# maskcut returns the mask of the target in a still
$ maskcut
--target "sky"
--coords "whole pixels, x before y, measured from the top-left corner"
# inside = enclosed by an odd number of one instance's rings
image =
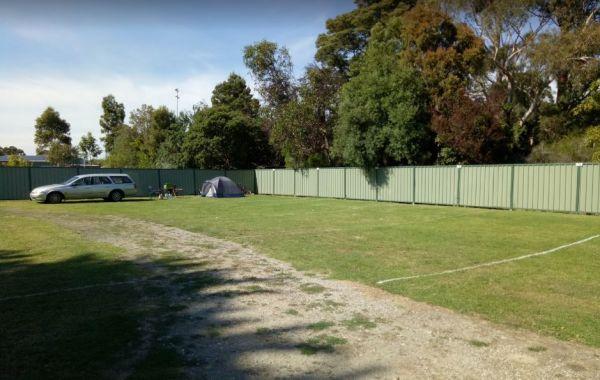
[[[252,81],[242,61],[243,46],[265,39],[284,45],[290,50],[296,75],[301,75],[303,68],[313,60],[316,36],[325,31],[325,20],[354,8],[353,0],[286,0],[156,1],[110,0],[98,1],[74,0],[18,1],[0,0],[0,146],[16,145],[30,154],[36,152],[33,141],[35,120],[48,105],[54,107],[71,125],[71,135],[75,145],[88,130],[100,138],[99,120],[103,95],[112,94],[125,105],[127,113],[143,104],[165,105],[175,111],[176,103],[174,88],[180,88],[179,110],[189,110],[198,102],[209,103],[212,89],[232,72],[243,75],[251,86]]]

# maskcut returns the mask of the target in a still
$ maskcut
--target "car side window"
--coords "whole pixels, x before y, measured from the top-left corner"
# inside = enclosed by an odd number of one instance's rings
[[[100,185],[109,184],[111,183],[108,177],[92,177],[92,184],[95,185]]]
[[[129,177],[123,176],[113,176],[111,177],[110,177],[115,184],[132,183],[132,182]]]
[[[74,182],[73,185],[76,186],[91,185],[92,183],[92,178],[90,177],[83,177],[85,178],[81,178]]]

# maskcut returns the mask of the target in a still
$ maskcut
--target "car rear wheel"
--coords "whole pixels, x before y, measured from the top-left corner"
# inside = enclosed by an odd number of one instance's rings
[[[47,195],[46,200],[49,203],[54,204],[61,203],[63,199],[63,195],[57,192],[54,192]]]
[[[110,201],[114,202],[118,202],[122,200],[124,195],[123,194],[121,191],[115,190],[110,193],[109,196]]]

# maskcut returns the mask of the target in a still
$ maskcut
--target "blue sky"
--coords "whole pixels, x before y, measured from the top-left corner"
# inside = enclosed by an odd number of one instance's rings
[[[316,37],[325,30],[325,20],[354,8],[352,0],[309,1],[275,0],[249,1],[115,1],[64,1],[40,1],[0,2],[0,126],[0,146],[17,145],[30,154],[35,150],[33,140],[35,118],[48,106],[54,106],[71,125],[71,134],[75,144],[87,130],[100,137],[98,121],[101,112],[100,101],[104,95],[111,93],[126,106],[128,112],[144,103],[175,108],[174,88],[181,88],[180,109],[191,109],[192,105],[201,101],[208,102],[214,85],[227,77],[230,72],[237,72],[251,81],[242,61],[242,49],[246,45],[265,38],[289,47],[298,76],[314,56]]]

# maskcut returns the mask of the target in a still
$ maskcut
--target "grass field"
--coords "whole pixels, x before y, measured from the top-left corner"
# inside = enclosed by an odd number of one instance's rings
[[[22,378],[26,379],[49,378],[114,378],[116,374],[107,372],[115,363],[133,355],[134,348],[142,343],[140,333],[142,319],[159,318],[162,326],[166,326],[170,317],[168,300],[159,289],[151,286],[140,287],[130,284],[94,288],[96,284],[121,283],[138,279],[149,274],[138,263],[121,258],[121,250],[110,245],[96,243],[44,221],[0,212],[0,379]],[[176,353],[165,349],[158,340],[160,336],[158,332],[147,343],[149,347],[147,358],[141,358],[140,363],[131,374],[132,378],[149,378],[148,373],[161,378],[172,378],[177,374],[171,371],[177,359]],[[92,288],[67,292],[51,293],[57,289],[77,289],[86,285]],[[23,296],[48,292],[42,296],[17,298]],[[160,368],[156,368],[154,363],[160,363]]]
[[[504,211],[326,199],[254,196],[249,198],[219,200],[190,197],[169,201],[132,201],[115,204],[100,202],[76,202],[59,205],[43,205],[25,201],[0,202],[0,209],[16,209],[33,212],[81,213],[92,217],[96,215],[117,215],[152,221],[247,244],[271,256],[290,262],[300,270],[321,273],[336,279],[350,280],[381,287],[389,291],[468,314],[481,316],[492,321],[594,346],[600,346],[600,238],[547,255],[515,262],[436,277],[416,279],[377,285],[377,280],[423,274],[543,251],[600,233],[600,217],[520,211]],[[18,252],[32,231],[25,228],[12,231],[12,243],[8,245],[2,240],[2,256]],[[39,252],[30,250],[27,257],[14,260],[47,261],[56,253],[50,246]],[[78,261],[75,250],[60,254]],[[10,217],[2,217],[2,229],[11,224]],[[110,251],[103,254],[109,264]],[[85,247],[79,254],[90,251]]]

